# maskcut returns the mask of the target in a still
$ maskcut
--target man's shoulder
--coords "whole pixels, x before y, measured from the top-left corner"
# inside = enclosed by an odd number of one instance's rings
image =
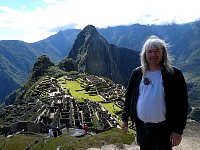
[[[170,66],[171,69],[170,70],[164,69],[162,72],[163,76],[164,74],[167,75],[169,77],[173,77],[178,76],[178,77],[183,75],[183,74],[180,68],[179,68],[175,66]]]
[[[142,70],[142,66],[140,66],[136,67],[133,71],[134,72],[141,72]]]
[[[172,68],[175,74],[176,73],[182,73],[181,69],[176,66],[172,66]]]
[[[179,70],[181,69],[176,66],[171,66],[173,70],[176,70],[174,71],[178,70],[181,71]]]
[[[142,67],[140,66],[138,67],[136,67],[132,72],[132,78],[134,76],[135,77],[139,77],[137,76],[142,75]]]

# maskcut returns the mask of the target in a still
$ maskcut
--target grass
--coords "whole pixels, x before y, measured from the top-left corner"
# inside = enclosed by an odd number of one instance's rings
[[[1,144],[2,149],[9,150],[22,150],[32,145],[38,137],[39,136],[30,135],[32,136],[28,135],[15,135],[9,138],[6,138],[6,142],[5,140],[2,146]]]
[[[6,139],[2,136],[0,136],[0,148],[1,150],[4,146],[6,142]]]
[[[122,109],[116,105],[115,104],[111,102],[112,103],[100,103],[100,105],[106,109],[113,117],[115,114],[114,112],[119,111]]]
[[[117,128],[113,128],[113,129],[106,132],[100,133],[94,136],[88,136],[81,138],[77,144],[75,142],[74,146],[75,146],[74,148],[78,150],[85,150],[85,149],[93,147],[94,148],[99,148],[103,146],[104,145],[114,144],[119,145],[122,147],[123,147],[123,144],[131,144],[133,142],[133,138],[134,139],[132,134],[129,134],[125,135],[121,130]]]
[[[22,150],[29,147],[33,150],[55,150],[59,145],[61,150],[84,150],[90,148],[99,148],[105,145],[114,144],[122,148],[124,143],[125,144],[132,144],[134,140],[134,134],[124,134],[121,129],[115,128],[111,129],[111,130],[97,134],[98,135],[89,135],[79,138],[73,137],[69,135],[66,133],[56,138],[52,138],[48,139],[44,136],[38,135],[16,135],[12,137],[8,138],[2,137],[0,139],[0,148],[6,150]]]
[[[58,146],[65,147],[72,147],[73,143],[76,143],[78,140],[79,139],[65,134],[61,135],[60,137],[54,138],[53,138],[49,140],[45,139],[47,140],[46,142],[40,141],[38,144],[34,145],[32,149],[35,150],[55,150]]]
[[[69,91],[74,98],[80,101],[83,101],[83,99],[88,99],[93,101],[97,101],[99,102],[103,100],[103,98],[102,98],[98,95],[90,95],[88,91],[87,93],[82,86],[81,88],[81,84],[77,81],[66,81],[62,78],[59,78],[59,85],[64,88],[65,91],[69,90]]]

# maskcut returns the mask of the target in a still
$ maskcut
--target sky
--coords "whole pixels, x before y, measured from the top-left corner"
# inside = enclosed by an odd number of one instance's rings
[[[199,0],[0,0],[0,40],[19,40],[31,43],[44,39],[59,32],[68,29],[82,29],[89,24],[93,25],[98,28],[104,28],[122,25],[130,25],[138,23],[147,25],[156,24],[168,24],[175,23],[179,24],[191,22],[198,20],[200,21]]]

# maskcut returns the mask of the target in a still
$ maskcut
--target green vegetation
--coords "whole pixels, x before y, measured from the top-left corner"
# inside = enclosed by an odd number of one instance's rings
[[[40,136],[30,135],[15,135],[13,136],[5,139],[4,137],[4,140],[2,136],[1,139],[1,140],[0,144],[2,144],[0,147],[2,147],[2,149],[9,150],[21,150],[31,146],[32,145],[36,143],[34,143],[36,139],[40,138]]]
[[[6,138],[2,136],[0,136],[0,149],[2,149],[6,142]]]
[[[100,103],[100,105],[106,109],[112,116],[117,115],[114,113],[116,113],[122,109],[120,108],[116,105],[113,103]]]
[[[27,135],[29,136],[23,135],[16,135],[12,137],[6,139],[6,138],[1,136],[0,139],[0,149],[9,150],[21,150],[26,148],[30,148],[33,150],[55,150],[59,145],[62,150],[84,150],[88,148],[99,148],[103,146],[104,145],[114,144],[118,146],[119,148],[123,148],[123,144],[131,144],[134,140],[134,135],[130,133],[128,134],[124,134],[121,129],[115,128],[111,129],[111,130],[97,134],[98,135],[89,135],[82,137],[78,138],[70,136],[66,133],[56,138],[49,138],[49,139],[44,136],[40,135]]]
[[[77,82],[81,80],[82,82],[82,79],[78,79],[78,81],[69,81],[65,81],[65,80],[63,77],[58,79],[59,83],[58,84],[67,92],[68,90],[70,94],[76,99],[80,101],[84,101],[82,100],[87,99],[95,101],[101,101],[104,99],[102,98],[98,95],[94,94],[91,94],[90,91],[86,92],[85,89],[84,89],[86,84],[82,83],[81,85],[79,82]]]
[[[36,88],[39,84],[40,83],[44,80],[45,76],[43,76],[33,84],[32,87],[30,87],[27,91],[24,96],[24,98],[30,97],[32,95],[36,94],[35,91]]]
[[[78,67],[75,61],[71,58],[67,58],[63,59],[63,60],[59,62],[58,67],[63,70],[67,72],[73,71],[77,71],[78,69]]]
[[[3,125],[5,123],[4,120],[3,121],[1,117],[0,120],[0,125]]]

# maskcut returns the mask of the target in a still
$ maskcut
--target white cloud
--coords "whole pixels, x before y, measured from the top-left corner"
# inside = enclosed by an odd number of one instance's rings
[[[71,26],[78,28],[82,28],[87,25],[90,24],[100,28],[110,26],[122,25],[138,23],[145,24],[159,24],[175,22],[178,23],[183,23],[193,21],[200,17],[200,12],[198,6],[198,0],[156,0],[83,0],[42,0],[49,5],[45,7],[38,7],[33,11],[24,11],[28,8],[24,5],[22,10],[16,10],[6,7],[0,7],[0,28],[11,28],[17,30],[25,30],[31,35],[31,33],[36,36],[38,35],[38,40],[40,40],[44,37],[56,33],[48,31],[55,31],[55,29],[61,29],[63,30]],[[31,36],[26,41],[32,41],[37,38],[31,40]],[[0,39],[4,39],[1,36]]]

